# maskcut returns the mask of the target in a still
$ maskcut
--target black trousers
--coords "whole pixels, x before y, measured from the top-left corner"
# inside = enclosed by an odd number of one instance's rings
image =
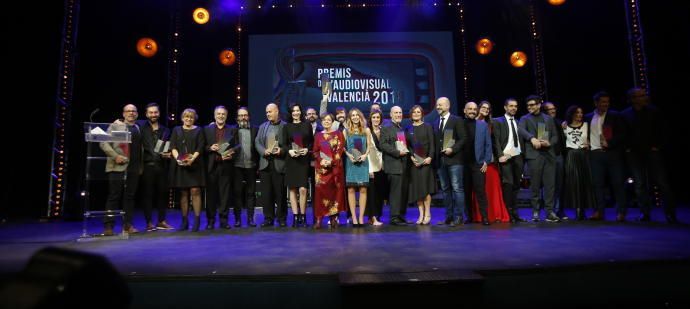
[[[128,172],[124,180],[125,174],[124,172],[108,172],[109,190],[105,208],[107,210],[116,210],[121,209],[125,211],[123,223],[126,225],[131,225],[132,223],[135,201],[135,197],[140,179],[140,175],[134,172]],[[105,217],[103,221],[107,224],[111,224],[114,222],[114,218],[110,217]]]
[[[402,174],[388,174],[387,177],[388,183],[390,184],[389,201],[390,206],[391,204],[390,215],[391,219],[397,217],[404,217],[406,213],[408,203],[408,199],[409,177],[408,173],[405,169]]]
[[[485,186],[486,180],[486,174],[481,172],[481,165],[475,163],[471,163],[464,166],[469,167],[472,186],[473,191],[479,205],[479,209],[482,219],[488,220],[488,216],[487,211],[488,207],[488,203]]]
[[[209,221],[214,220],[217,213],[219,214],[219,219],[221,223],[227,223],[228,219],[231,200],[231,186],[234,167],[232,161],[228,161],[224,162],[217,162],[215,167],[209,174],[207,187],[206,189],[207,195],[206,214]]]
[[[260,204],[263,209],[264,219],[266,221],[273,221],[276,217],[281,220],[285,220],[287,216],[286,202],[284,180],[284,175],[275,170],[273,161],[269,161],[269,166],[260,171],[261,189],[261,193]]]
[[[609,186],[616,200],[616,208],[618,213],[625,213],[627,208],[627,201],[625,189],[624,167],[623,158],[620,152],[616,151],[611,151],[593,150],[590,154],[590,163],[595,197],[596,201],[595,210],[603,211],[606,205],[605,196],[606,179],[609,178]]]
[[[630,152],[626,154],[630,166],[634,181],[636,195],[642,212],[648,214],[651,209],[651,202],[649,197],[648,188],[650,180],[657,185],[664,200],[664,209],[667,214],[675,214],[676,204],[675,198],[668,180],[665,164],[662,154],[658,151],[649,151],[644,153],[634,152]]]
[[[366,215],[370,217],[375,215],[379,220],[382,214],[383,203],[385,196],[385,191],[387,187],[387,177],[383,171],[379,171],[374,173],[374,177],[372,180],[370,177],[367,192],[367,206],[365,212]]]
[[[144,207],[144,213],[147,224],[152,222],[152,210],[155,206],[158,212],[157,221],[161,222],[166,220],[166,210],[169,200],[169,191],[167,174],[168,171],[162,163],[145,164],[141,180],[140,187],[142,204]]]
[[[257,176],[256,172],[256,168],[245,168],[235,167],[233,175],[233,196],[235,201],[233,210],[236,220],[239,220],[242,208],[246,208],[248,218],[254,216],[254,212],[256,205],[256,180]]]
[[[517,206],[517,198],[520,188],[524,166],[523,156],[517,156],[511,158],[504,163],[499,163],[500,172],[501,174],[502,192],[505,205],[509,213],[513,217],[518,217]]]

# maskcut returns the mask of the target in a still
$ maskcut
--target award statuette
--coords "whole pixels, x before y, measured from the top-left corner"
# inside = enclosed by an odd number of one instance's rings
[[[275,137],[276,136],[272,134],[268,134],[268,135],[266,138],[266,148],[268,151],[269,149],[271,153],[274,153],[277,147],[278,147],[278,143]]]
[[[158,139],[154,148],[154,152],[159,154],[161,153],[165,153],[170,152],[169,148],[170,146],[170,142],[168,141],[164,141],[159,139],[159,141]]]
[[[418,164],[422,164],[422,163],[425,159],[427,155],[425,150],[422,144],[420,143],[414,143],[413,148],[413,157],[412,159]]]
[[[353,147],[349,152],[354,158],[354,163],[357,164],[362,162],[361,158],[363,149],[363,142],[361,138],[357,138],[353,140],[354,144]]]
[[[186,166],[187,164],[186,162],[191,159],[192,155],[193,154],[185,153],[187,154],[179,155],[177,159],[177,163],[180,165]]]
[[[303,136],[299,133],[295,133],[292,137],[292,145],[291,143],[292,150],[301,151],[303,148],[304,150]]]
[[[451,148],[455,143],[455,141],[453,137],[453,131],[451,130],[444,130],[443,141],[443,148],[442,150],[449,148]]]
[[[407,148],[406,139],[404,131],[398,131],[396,135],[396,141],[395,143],[397,151],[406,152],[408,151]]]
[[[328,161],[332,161],[333,159],[333,152],[331,148],[330,143],[327,141],[322,141],[320,146],[320,155],[321,159]]]
[[[332,92],[332,87],[330,79],[328,73],[323,73],[320,75],[321,85],[322,95],[330,95]]]
[[[223,156],[227,155],[228,150],[229,152],[230,145],[228,142],[224,142],[219,144],[217,152],[219,155]]]
[[[549,138],[549,133],[546,129],[546,124],[541,122],[537,123],[537,139],[542,140],[548,140]]]

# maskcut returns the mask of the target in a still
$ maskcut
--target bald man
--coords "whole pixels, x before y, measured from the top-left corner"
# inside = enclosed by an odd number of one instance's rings
[[[125,211],[123,222],[123,231],[130,234],[139,232],[132,226],[134,206],[134,201],[140,177],[143,171],[143,151],[141,134],[139,127],[136,123],[138,115],[138,111],[135,105],[131,104],[124,105],[122,115],[124,121],[116,120],[108,130],[111,131],[119,131],[125,129],[131,133],[131,143],[124,143],[104,142],[100,143],[100,147],[107,156],[105,171],[108,175],[109,191],[105,207],[106,210],[114,210],[121,209]],[[112,217],[107,216],[104,220],[104,236],[113,236],[114,220]]]
[[[391,123],[385,126],[381,130],[381,151],[383,152],[384,170],[387,176],[390,185],[389,202],[391,206],[390,213],[390,224],[401,226],[408,225],[405,219],[406,207],[407,209],[409,173],[408,167],[409,163],[409,152],[406,146],[402,148],[400,143],[396,144],[399,135],[404,136],[404,130],[401,125],[403,115],[402,110],[399,106],[393,106],[390,111],[391,119]]]
[[[281,228],[287,226],[286,222],[287,214],[284,183],[285,163],[285,155],[288,151],[287,144],[287,133],[285,129],[285,122],[280,119],[278,107],[275,103],[269,103],[266,108],[266,113],[267,121],[260,125],[255,141],[255,147],[260,156],[259,165],[259,171],[261,182],[261,197],[259,201],[263,209],[264,217],[264,222],[260,225],[264,227],[274,226],[276,217]],[[273,142],[273,146],[268,144]]]

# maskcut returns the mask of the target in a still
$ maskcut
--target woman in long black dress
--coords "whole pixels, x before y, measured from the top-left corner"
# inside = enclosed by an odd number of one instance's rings
[[[196,112],[193,108],[188,108],[183,111],[182,116],[183,125],[175,127],[170,140],[172,156],[176,160],[176,164],[171,164],[171,188],[176,188],[180,190],[180,204],[182,212],[182,219],[181,230],[188,230],[188,218],[189,198],[191,194],[193,211],[195,215],[195,219],[192,231],[198,231],[200,222],[200,215],[202,206],[201,199],[201,188],[205,186],[205,177],[202,159],[199,157],[204,148],[204,142],[202,129],[194,124],[198,117]]]
[[[407,127],[405,133],[408,147],[410,151],[412,164],[410,172],[410,177],[408,201],[417,203],[419,210],[419,218],[415,223],[425,225],[431,221],[430,204],[431,206],[431,195],[436,192],[434,174],[431,166],[432,158],[435,148],[433,130],[430,125],[423,122],[423,111],[422,107],[418,105],[414,105],[410,111],[410,117],[413,123]]]
[[[290,203],[293,214],[293,220],[292,227],[307,226],[305,213],[306,211],[308,180],[310,168],[311,151],[313,143],[313,138],[311,125],[303,119],[303,112],[300,104],[295,104],[290,107],[291,119],[286,125],[286,132],[288,136],[288,141],[290,149],[285,161],[286,171],[285,183],[289,190]]]
[[[583,121],[583,110],[579,106],[573,105],[568,108],[566,112],[566,119],[567,125],[564,129],[566,149],[565,172],[564,202],[566,207],[571,207],[576,209],[576,216],[577,220],[585,220],[584,208],[596,205],[589,161],[589,150],[588,123]]]

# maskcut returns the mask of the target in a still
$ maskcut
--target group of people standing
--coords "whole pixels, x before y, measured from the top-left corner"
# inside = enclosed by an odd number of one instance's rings
[[[647,192],[647,174],[657,184],[666,200],[666,217],[669,222],[676,222],[674,201],[660,154],[663,144],[653,132],[664,124],[642,89],[631,89],[627,95],[632,106],[621,113],[609,109],[610,95],[602,91],[594,96],[595,110],[587,115],[580,106],[568,107],[564,120],[556,119],[556,106],[533,95],[526,99],[527,114],[517,119],[518,101],[510,97],[503,103],[504,115],[491,119],[491,104],[486,101],[465,103],[462,117],[450,114],[451,101],[443,96],[436,101],[437,118],[431,123],[424,122],[424,109],[417,104],[409,110],[410,124],[403,125],[403,110],[394,105],[387,120],[378,104],[373,104],[367,117],[358,109],[337,108],[335,115],[328,113],[323,103],[318,117],[315,109],[295,104],[289,107],[288,121],[281,120],[278,105],[271,103],[266,106],[266,121],[257,128],[251,125],[249,111],[244,107],[237,108],[236,125],[228,125],[228,109],[220,105],[214,109],[214,122],[202,128],[195,125],[198,117],[195,109],[185,109],[182,114],[182,125],[170,130],[159,122],[159,108],[154,102],[146,107],[146,120],[138,120],[137,108],[130,103],[123,108],[124,123],[132,134],[131,143],[100,143],[108,158],[106,170],[109,174],[110,190],[105,209],[118,209],[120,199],[124,199],[124,231],[137,233],[131,222],[135,192],[141,187],[148,231],[173,228],[164,220],[169,188],[179,190],[182,219],[180,229],[189,230],[189,204],[193,211],[192,231],[199,231],[202,208],[202,188],[206,195],[206,229],[214,229],[217,216],[221,228],[230,229],[229,210],[234,205],[234,227],[241,227],[241,208],[247,208],[247,225],[254,226],[255,195],[263,209],[263,226],[287,226],[286,190],[289,196],[293,227],[307,227],[306,212],[308,189],[313,187],[314,228],[320,228],[327,217],[330,227],[338,227],[338,214],[347,211],[353,227],[363,227],[365,214],[369,225],[380,226],[384,199],[390,204],[390,225],[407,225],[406,212],[409,203],[415,203],[420,211],[416,224],[431,224],[431,198],[438,190],[444,194],[445,217],[437,224],[457,226],[472,220],[489,226],[493,222],[523,222],[517,211],[517,196],[525,173],[529,175],[532,221],[541,221],[540,208],[545,208],[544,220],[551,222],[568,220],[563,208],[574,208],[577,220],[585,220],[585,208],[595,208],[590,220],[602,220],[607,178],[617,204],[617,221],[625,221],[628,202],[624,190],[626,158],[632,174],[643,221],[650,221],[650,203]],[[104,234],[113,235],[113,221],[107,220]],[[158,209],[158,223],[154,225],[151,212],[154,204]],[[260,181],[259,191],[255,187],[257,174]],[[472,193],[466,195],[466,183]]]

